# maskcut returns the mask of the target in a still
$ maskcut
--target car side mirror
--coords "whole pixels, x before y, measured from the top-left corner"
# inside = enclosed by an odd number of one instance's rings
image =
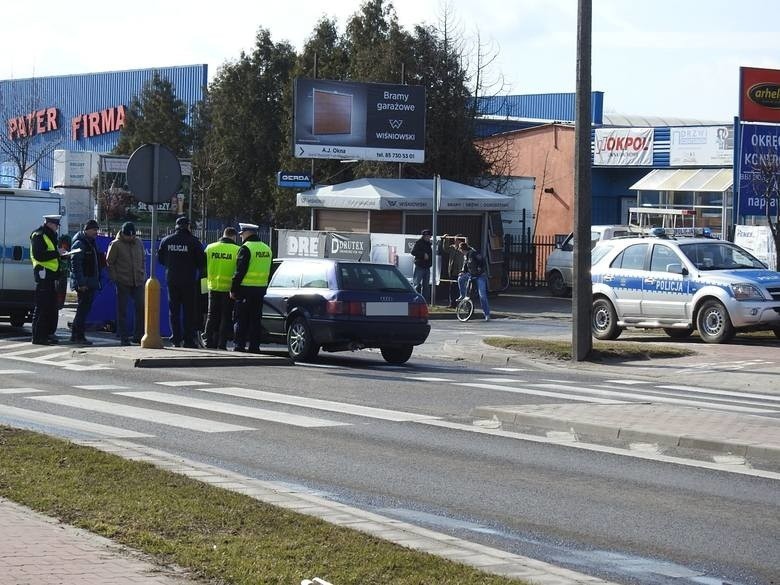
[[[684,275],[688,275],[688,270],[678,263],[671,263],[666,266],[666,271],[671,273]]]

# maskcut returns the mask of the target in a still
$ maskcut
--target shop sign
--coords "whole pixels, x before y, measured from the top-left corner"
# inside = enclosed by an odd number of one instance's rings
[[[768,204],[770,214],[774,216],[779,202],[777,196],[770,198],[766,196],[770,183],[777,180],[774,176],[780,168],[780,124],[741,124],[741,131],[739,165],[739,216],[764,216]]]
[[[780,122],[780,70],[740,67],[740,120],[756,122]]]
[[[670,166],[729,166],[733,164],[734,144],[734,134],[731,126],[706,126],[696,127],[691,126],[687,127],[670,127]]]
[[[71,136],[74,141],[83,138],[89,138],[107,133],[121,130],[125,124],[126,111],[124,105],[120,105],[74,117],[71,120]]]
[[[600,128],[595,130],[593,153],[593,166],[652,166],[653,160],[653,150],[654,130],[650,128]]]
[[[7,120],[7,135],[10,140],[15,140],[23,138],[27,138],[49,132],[59,130],[58,120],[59,110],[54,107],[43,108],[25,115],[11,118]]]

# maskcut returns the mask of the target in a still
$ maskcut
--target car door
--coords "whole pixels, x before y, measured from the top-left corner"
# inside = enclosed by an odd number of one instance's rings
[[[286,336],[285,320],[286,320],[288,300],[299,288],[301,277],[301,262],[294,261],[282,261],[270,280],[264,300],[262,311],[262,319],[263,327],[275,342],[279,343],[281,338]]]
[[[678,321],[687,319],[690,305],[689,280],[687,276],[680,273],[685,264],[675,249],[665,243],[654,243],[651,250],[649,270],[643,279],[642,302],[642,314],[647,320]]]
[[[619,319],[627,318],[636,320],[641,317],[641,307],[643,280],[645,273],[645,266],[649,247],[647,243],[642,242],[628,246],[614,258],[601,277],[603,284],[610,287]]]

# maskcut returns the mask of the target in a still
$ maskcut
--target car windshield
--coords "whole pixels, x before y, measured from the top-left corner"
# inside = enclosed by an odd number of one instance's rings
[[[595,265],[606,255],[613,249],[616,243],[609,240],[601,242],[592,249],[591,254],[591,266]]]
[[[741,248],[728,242],[709,241],[700,243],[680,244],[680,249],[691,262],[699,269],[704,271],[711,270],[754,269],[766,269],[765,265],[749,253]]]
[[[393,265],[345,263],[338,265],[338,273],[342,290],[366,290],[390,292],[412,292],[413,290],[407,279]]]

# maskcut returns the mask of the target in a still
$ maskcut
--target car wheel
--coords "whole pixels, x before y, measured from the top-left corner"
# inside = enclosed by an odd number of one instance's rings
[[[294,361],[309,361],[315,358],[319,350],[319,346],[315,344],[309,325],[304,317],[300,316],[294,319],[287,330],[287,344],[289,357]]]
[[[9,319],[11,327],[23,327],[26,321],[26,312],[22,311],[12,311]]]
[[[672,339],[684,339],[689,338],[693,331],[693,327],[689,328],[682,329],[670,328],[664,328],[664,332]]]
[[[723,343],[728,341],[734,336],[735,332],[730,318],[726,309],[723,304],[716,300],[708,300],[703,304],[698,313],[697,318],[697,329],[702,340],[708,343]]]
[[[561,273],[557,271],[552,271],[548,277],[548,285],[553,296],[559,297],[563,297],[567,296],[569,288],[565,284]]]
[[[412,355],[413,349],[413,345],[404,345],[402,346],[393,346],[380,348],[381,354],[386,361],[391,364],[400,365],[406,363]]]
[[[774,328],[773,331],[776,337],[779,338],[780,338],[780,328]]]
[[[618,338],[623,330],[617,324],[618,319],[614,308],[612,304],[609,300],[602,298],[598,298],[593,302],[592,311],[592,318],[591,325],[593,337],[600,340],[613,340]]]

